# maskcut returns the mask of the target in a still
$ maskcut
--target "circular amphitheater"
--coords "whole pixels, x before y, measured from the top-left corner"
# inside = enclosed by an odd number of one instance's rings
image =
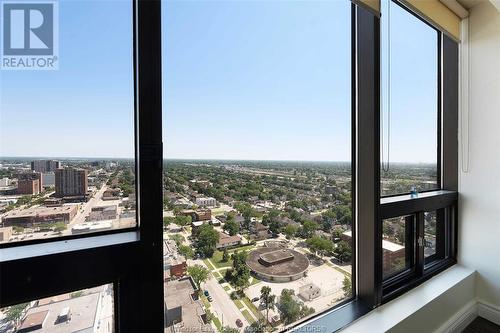
[[[293,281],[305,276],[309,265],[309,261],[306,256],[294,250],[277,247],[262,247],[256,249],[249,254],[246,262],[253,274],[259,279],[274,282],[286,282]]]

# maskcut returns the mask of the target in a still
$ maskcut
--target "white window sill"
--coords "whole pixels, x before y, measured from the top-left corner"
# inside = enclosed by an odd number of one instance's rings
[[[21,243],[17,246],[0,249],[0,262],[15,260],[59,253],[74,251],[91,248],[114,245],[124,243],[134,242],[139,240],[139,235],[138,231],[125,232],[98,236],[93,236],[90,234],[86,237],[67,240],[59,240],[55,239],[51,242],[37,244],[25,245]]]
[[[385,332],[392,328],[431,302],[439,297],[448,290],[475,273],[474,270],[459,265],[455,265],[401,296],[375,309],[357,320],[341,331],[342,333],[377,332]]]

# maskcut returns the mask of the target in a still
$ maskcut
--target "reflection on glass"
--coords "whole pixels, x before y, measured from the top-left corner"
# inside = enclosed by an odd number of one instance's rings
[[[277,330],[327,309],[352,296],[351,277],[352,250],[351,245],[351,88],[351,4],[347,1],[217,1],[203,2],[167,1],[163,7],[164,102],[164,171],[164,250],[166,322],[168,330],[221,331],[225,328],[262,332]]]
[[[114,307],[113,286],[110,284],[93,288],[81,290],[36,300],[0,309],[0,333],[9,333],[13,332],[22,333],[28,332],[47,333],[69,333],[78,332],[101,333],[110,333],[114,332]]]
[[[61,28],[54,38],[58,39],[59,51],[59,65],[57,70],[2,70],[0,96],[0,242],[16,242],[132,227],[136,225],[135,216],[134,103],[133,84],[132,1],[82,1],[60,0],[58,4],[59,15],[55,17]]]
[[[383,254],[383,279],[387,278],[403,271],[411,267],[412,263],[411,255],[413,245],[409,236],[409,230],[406,229],[411,227],[412,222],[413,224],[413,216],[402,216],[383,220],[383,238],[382,242]]]
[[[382,4],[382,43],[381,50],[382,54],[381,71],[382,82],[381,89],[381,195],[392,195],[410,192],[414,185],[419,192],[439,188],[437,172],[438,140],[438,35],[437,31],[405,10],[393,1],[384,0]]]

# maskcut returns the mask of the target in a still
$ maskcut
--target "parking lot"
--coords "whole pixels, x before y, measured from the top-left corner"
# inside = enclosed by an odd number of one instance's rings
[[[342,300],[344,293],[342,289],[343,285],[344,275],[332,267],[325,264],[317,267],[311,265],[306,277],[300,279],[295,281],[283,283],[275,283],[263,281],[257,284],[250,286],[246,292],[250,299],[260,296],[260,291],[263,286],[268,286],[272,289],[272,293],[279,297],[283,289],[293,289],[298,296],[299,292],[299,288],[310,283],[313,283],[321,289],[321,296],[311,301],[305,302],[306,305],[313,308],[318,312],[323,310]]]

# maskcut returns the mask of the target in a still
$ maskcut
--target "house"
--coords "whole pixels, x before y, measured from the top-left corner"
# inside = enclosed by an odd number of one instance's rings
[[[219,241],[216,246],[217,249],[222,249],[234,246],[239,245],[241,244],[242,238],[238,235],[231,236],[226,234],[222,232],[219,232]]]

